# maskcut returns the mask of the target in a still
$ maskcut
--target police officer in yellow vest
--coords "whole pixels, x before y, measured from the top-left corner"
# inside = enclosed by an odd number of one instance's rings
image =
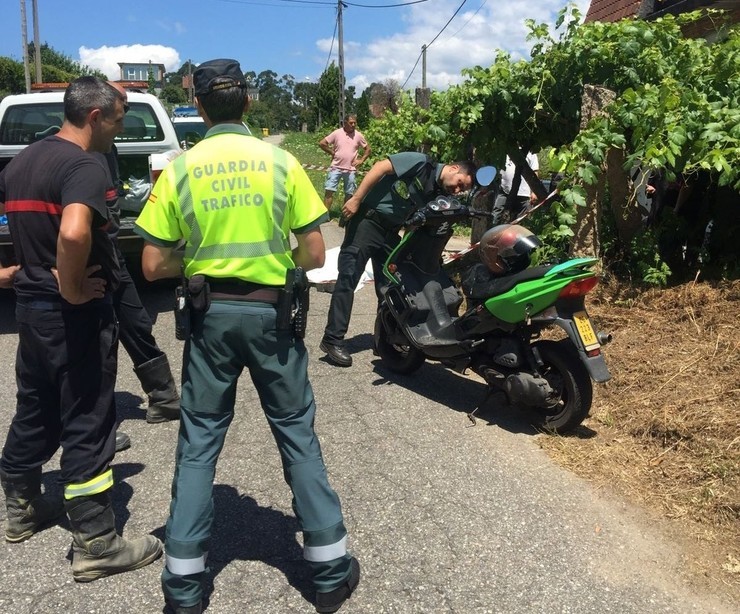
[[[346,551],[347,534],[338,497],[329,483],[314,427],[315,401],[307,375],[307,354],[302,338],[283,322],[283,314],[291,315],[289,279],[301,268],[306,270],[323,266],[325,248],[319,225],[328,219],[327,210],[298,161],[289,153],[250,136],[241,121],[248,105],[245,79],[237,60],[219,59],[201,63],[193,74],[197,108],[209,128],[205,138],[170,164],[161,175],[137,222],[137,231],[146,241],[142,257],[142,269],[147,280],[179,276],[184,265],[191,328],[185,335],[180,429],[165,546],[166,566],[161,577],[165,599],[174,612],[202,612],[205,561],[213,518],[212,488],[216,465],[234,410],[237,381],[245,366],[249,371],[280,452],[285,478],[293,493],[293,507],[303,533],[304,553],[316,588],[315,605],[318,612],[336,612],[359,583],[359,562]],[[289,233],[296,235],[297,248],[290,250]],[[185,245],[184,257],[175,249],[183,238]]]

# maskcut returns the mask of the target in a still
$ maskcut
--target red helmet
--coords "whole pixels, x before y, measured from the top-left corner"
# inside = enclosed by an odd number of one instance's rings
[[[486,231],[481,239],[479,248],[482,261],[492,273],[499,275],[517,273],[529,267],[531,254],[541,243],[534,233],[522,226],[509,224],[500,224]]]

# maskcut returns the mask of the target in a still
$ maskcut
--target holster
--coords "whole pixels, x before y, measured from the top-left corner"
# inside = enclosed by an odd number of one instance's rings
[[[175,292],[176,299],[174,312],[175,320],[175,335],[178,340],[185,340],[189,337],[191,329],[191,313],[204,313],[208,311],[211,301],[209,284],[203,275],[195,275],[187,281],[183,275],[180,285],[176,287]]]
[[[188,298],[188,290],[186,284],[182,283],[175,288],[175,305],[174,309],[175,331],[175,337],[179,340],[185,340],[189,337],[191,328],[190,307],[190,302]]]
[[[281,291],[278,305],[276,326],[278,330],[283,331],[290,330],[296,338],[304,338],[306,330],[309,304],[309,288],[306,273],[301,267],[287,270],[285,286]]]
[[[193,275],[188,282],[188,292],[190,299],[191,307],[194,312],[203,313],[207,312],[210,307],[211,301],[210,290],[210,286],[204,275]]]

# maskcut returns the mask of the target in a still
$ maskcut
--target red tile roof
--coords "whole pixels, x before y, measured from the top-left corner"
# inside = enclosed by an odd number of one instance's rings
[[[643,0],[592,0],[585,18],[585,22],[596,21],[613,22],[621,19],[635,16],[639,10]]]

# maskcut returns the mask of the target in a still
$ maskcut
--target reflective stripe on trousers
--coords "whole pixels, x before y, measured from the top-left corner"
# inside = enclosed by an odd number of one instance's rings
[[[113,474],[112,469],[108,469],[107,471],[83,483],[73,484],[67,484],[64,488],[64,499],[69,500],[77,497],[88,496],[104,492],[113,486]]]

